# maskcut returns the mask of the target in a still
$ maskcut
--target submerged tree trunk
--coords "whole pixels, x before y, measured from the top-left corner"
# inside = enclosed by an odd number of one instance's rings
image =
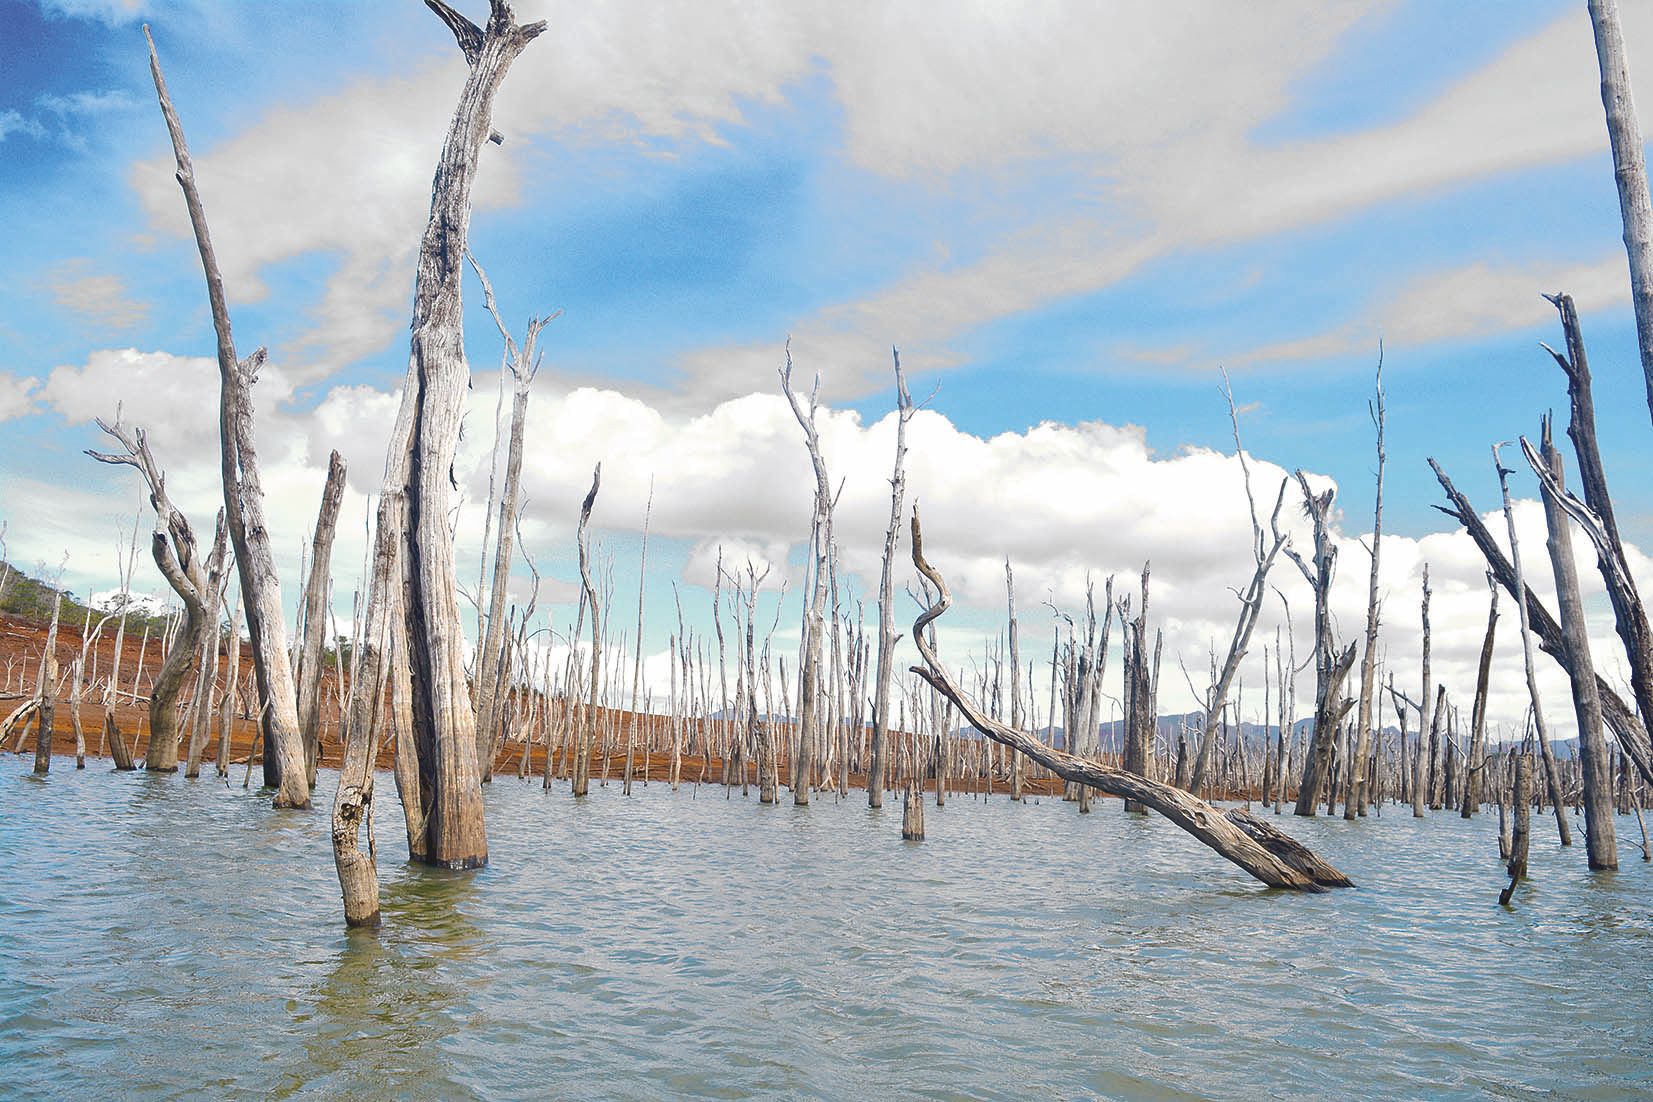
[[[830,542],[832,495],[816,427],[819,374],[811,390],[807,414],[791,387],[792,358],[788,347],[785,366],[780,373],[783,392],[804,434],[815,481],[811,543],[813,554],[810,595],[804,614],[802,659],[799,672],[798,717],[798,751],[792,763],[791,778],[795,806],[808,805],[813,777],[815,744],[819,738],[820,722],[818,697],[821,679],[821,638],[823,633],[828,574],[828,551]]]
[[[1350,883],[1339,873],[1336,885],[1323,882],[1276,856],[1213,806],[1179,789],[1049,748],[1032,736],[991,719],[974,704],[941,663],[925,631],[951,606],[952,597],[943,577],[923,556],[920,523],[915,509],[911,525],[912,555],[915,566],[936,590],[937,598],[916,619],[911,633],[925,665],[912,667],[912,671],[956,705],[964,719],[987,737],[1018,750],[1065,779],[1146,804],[1257,879],[1271,886],[1310,892]]]
[[[893,623],[893,565],[904,507],[906,430],[915,408],[907,390],[898,351],[892,350],[897,390],[896,446],[891,486],[891,512],[884,543],[878,595],[879,633],[875,677],[873,724],[870,738],[867,788],[869,807],[881,808],[886,784],[887,757],[886,744],[889,733],[890,684],[892,676],[896,638]]]
[[[1336,488],[1329,488],[1319,495],[1312,492],[1304,474],[1296,472],[1313,525],[1315,548],[1312,568],[1294,550],[1286,549],[1315,594],[1316,716],[1294,811],[1296,815],[1313,817],[1330,773],[1333,742],[1340,722],[1354,702],[1342,700],[1342,684],[1353,663],[1356,651],[1353,643],[1339,655],[1333,641],[1330,608],[1330,594],[1335,572],[1337,548],[1329,536],[1329,514]]]
[[[1349,766],[1351,780],[1344,818],[1349,821],[1367,813],[1371,779],[1365,771],[1372,741],[1372,719],[1373,703],[1378,691],[1376,683],[1376,657],[1380,621],[1379,572],[1383,517],[1383,494],[1386,459],[1385,441],[1386,409],[1382,378],[1382,361],[1380,352],[1375,388],[1376,394],[1370,410],[1376,433],[1376,487],[1367,599],[1367,611],[1361,667],[1360,695],[1356,719],[1356,736]]]

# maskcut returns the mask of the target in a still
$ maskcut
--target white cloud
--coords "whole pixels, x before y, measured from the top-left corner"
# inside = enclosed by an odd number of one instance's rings
[[[78,320],[105,335],[135,328],[148,319],[150,304],[133,297],[124,279],[118,275],[96,271],[89,259],[73,258],[58,264],[47,272],[44,281],[55,303]]]
[[[20,376],[0,371],[0,423],[32,413],[36,410],[37,401],[34,395],[39,387],[39,380],[28,376]]]

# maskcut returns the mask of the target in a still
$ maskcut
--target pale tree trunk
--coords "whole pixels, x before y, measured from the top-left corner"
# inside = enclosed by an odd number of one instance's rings
[[[652,512],[653,483],[652,478],[646,504],[640,556],[638,610],[633,675],[628,713],[626,755],[622,783],[623,794],[631,795],[639,716],[638,712],[644,639],[644,622],[648,545]],[[678,786],[679,756],[678,741],[674,736],[671,786],[675,792]],[[681,605],[679,600],[679,622],[681,631]],[[721,550],[718,567],[721,572]],[[645,741],[645,756],[649,750]],[[717,600],[714,596],[714,614]]]
[[[239,593],[231,617],[228,656],[228,665],[219,718],[219,738],[215,763],[217,776],[227,777],[230,763],[232,737],[236,698],[239,690],[242,617],[242,606]]]
[[[1330,592],[1335,572],[1337,549],[1329,534],[1329,511],[1336,491],[1333,487],[1318,495],[1312,492],[1302,471],[1296,473],[1313,525],[1315,547],[1313,568],[1289,547],[1285,549],[1311,587],[1315,597],[1316,716],[1311,741],[1304,758],[1304,767],[1294,814],[1314,817],[1318,800],[1329,776],[1332,746],[1337,727],[1353,702],[1342,702],[1342,683],[1354,661],[1354,645],[1339,655],[1333,642],[1330,612]]]
[[[518,25],[506,0],[493,0],[485,31],[439,0],[426,1],[456,37],[468,66],[467,78],[445,137],[433,184],[430,214],[421,242],[415,287],[408,372],[386,459],[384,493],[405,496],[396,578],[375,571],[368,601],[386,606],[378,592],[394,586],[404,589],[412,730],[398,732],[398,740],[411,736],[419,783],[417,808],[403,801],[411,836],[424,842],[413,858],[447,868],[474,868],[487,864],[487,841],[476,749],[476,725],[464,670],[463,637],[457,605],[453,537],[449,524],[452,470],[470,372],[464,356],[461,285],[471,209],[470,197],[483,145],[494,135],[491,124],[494,95],[513,61],[547,24]],[[364,685],[379,682],[363,667]]]
[[[1499,458],[1499,445],[1493,445],[1493,456],[1500,483],[1515,582],[1516,599],[1520,614],[1524,667],[1536,734],[1545,767],[1546,780],[1562,846],[1571,845],[1571,836],[1564,799],[1548,734],[1537,683],[1525,597],[1526,590],[1508,482],[1509,469],[1503,467]]]
[[[898,351],[893,351],[897,396],[896,448],[891,483],[891,512],[884,543],[878,595],[879,631],[875,676],[873,724],[869,749],[868,786],[869,807],[881,807],[886,783],[887,759],[886,742],[889,734],[890,684],[892,676],[896,638],[893,623],[893,565],[904,508],[906,428],[915,410],[901,369]]]
[[[1020,687],[1019,634],[1015,605],[1014,581],[1010,561],[1007,556],[1005,564],[1008,612],[1008,640],[1010,667],[1010,725],[1017,730],[1025,729]],[[1023,758],[1020,753],[1011,749],[1010,800],[1022,801],[1024,779]]]
[[[808,805],[813,778],[815,744],[819,735],[819,692],[821,676],[821,637],[824,631],[832,505],[830,485],[819,442],[816,423],[819,374],[812,386],[807,414],[791,387],[792,358],[788,347],[785,365],[780,371],[781,387],[804,434],[815,480],[811,547],[813,554],[810,597],[805,608],[803,654],[799,672],[798,714],[799,718],[798,751],[790,769],[795,806]]]
[[[587,707],[575,730],[575,754],[571,779],[571,795],[581,798],[589,792],[590,755],[597,724],[597,711],[600,675],[601,641],[600,612],[597,593],[591,577],[587,532],[591,512],[600,487],[600,462],[594,469],[592,485],[582,504],[577,530],[578,558],[582,588],[591,614],[591,652]]]
[[[151,73],[175,153],[177,179],[183,191],[204,272],[216,337],[220,382],[221,471],[228,527],[245,599],[259,693],[268,706],[264,712],[266,785],[277,788],[276,807],[308,808],[311,802],[303,768],[303,750],[279,583],[265,519],[261,477],[255,443],[251,389],[267,355],[261,347],[245,360],[237,357],[225,291],[182,128],[167,91],[153,43],[150,38]]]
[[[1127,706],[1122,763],[1124,771],[1146,778],[1151,748],[1153,726],[1155,722],[1151,676],[1147,657],[1146,636],[1150,575],[1149,564],[1145,563],[1141,576],[1141,599],[1137,618],[1123,625],[1132,659],[1126,671],[1129,682],[1126,688]],[[1127,797],[1123,803],[1126,812],[1141,812],[1147,809],[1144,802]]]
[[[1650,202],[1642,135],[1639,129],[1616,0],[1589,0],[1588,9],[1591,17],[1601,78],[1601,94],[1614,164],[1640,354],[1650,412],[1653,413],[1653,206]]]
[[[1525,437],[1520,441],[1526,457],[1540,477],[1549,532],[1548,549],[1557,588],[1557,607],[1569,659],[1567,666],[1575,708],[1584,805],[1587,863],[1591,869],[1616,869],[1618,865],[1611,765],[1602,728],[1602,714],[1573,551],[1568,516],[1559,501],[1565,492],[1563,459],[1552,443],[1549,417],[1545,417],[1542,428],[1541,453],[1536,453]]]
[[[202,754],[210,736],[213,714],[211,699],[217,676],[220,636],[218,628],[223,596],[221,577],[219,583],[207,596],[207,610],[205,630],[202,634],[202,651],[192,726],[187,750],[185,776],[192,779],[199,777]]]
[[[1419,699],[1419,723],[1417,752],[1415,756],[1412,797],[1413,817],[1422,818],[1425,813],[1429,764],[1424,753],[1424,741],[1429,725],[1428,709],[1432,690],[1430,661],[1431,647],[1430,602],[1432,593],[1429,582],[1429,565],[1426,561],[1423,568],[1421,610],[1422,638],[1422,658],[1421,662],[1422,694]]]
[[[1499,901],[1501,905],[1509,905],[1516,887],[1527,877],[1530,840],[1531,793],[1530,789],[1531,755],[1524,745],[1515,758],[1513,803],[1514,819],[1510,848],[1510,857],[1507,865],[1510,881],[1500,894]]]
[[[977,707],[940,662],[926,631],[950,607],[952,598],[943,576],[924,559],[919,519],[915,509],[911,529],[912,555],[916,569],[935,589],[938,597],[916,619],[911,633],[924,663],[911,670],[958,708],[964,719],[987,737],[1018,750],[1065,779],[1146,804],[1257,879],[1270,886],[1312,892],[1331,886],[1347,886],[1352,882],[1293,842],[1294,858],[1282,858],[1250,834],[1247,829],[1211,805],[1177,788],[1051,749],[1032,736],[991,719]],[[1304,871],[1304,864],[1318,871]]]
[[[152,554],[162,574],[184,605],[183,627],[169,651],[151,689],[149,741],[145,753],[145,768],[150,771],[176,772],[178,767],[178,720],[177,697],[201,647],[208,625],[210,596],[217,591],[224,566],[226,525],[224,510],[219,512],[211,554],[202,561],[193,531],[184,515],[173,506],[165,490],[165,478],[151,455],[143,428],[128,433],[118,421],[113,425],[98,419],[97,426],[124,446],[123,454],[86,452],[98,462],[131,466],[139,472],[148,487],[157,522],[152,538]]]
[[[498,327],[505,347],[504,368],[510,372],[515,383],[505,477],[498,499],[498,521],[488,611],[481,637],[476,679],[477,691],[476,719],[477,762],[481,781],[490,781],[507,709],[505,705],[509,675],[503,658],[506,648],[507,592],[512,560],[527,408],[531,385],[541,364],[536,354],[537,336],[552,318],[530,317],[520,351],[496,308],[492,287],[479,263],[471,257],[472,266],[483,288],[485,305]]]
[[[339,511],[345,486],[346,466],[336,449],[330,453],[329,465],[311,545],[310,564],[303,597],[302,638],[297,677],[297,708],[303,742],[307,785],[313,789],[321,750],[321,688],[331,582],[330,564]],[[338,667],[342,683],[343,657],[340,653]]]
[[[1386,461],[1385,439],[1386,409],[1382,378],[1382,356],[1380,351],[1375,388],[1376,393],[1370,411],[1376,432],[1376,453],[1377,461],[1373,535],[1371,545],[1364,647],[1361,660],[1361,679],[1354,749],[1349,765],[1351,778],[1350,793],[1345,805],[1345,819],[1351,821],[1358,815],[1366,815],[1370,792],[1370,779],[1366,774],[1367,760],[1371,750],[1373,702],[1378,690],[1375,680],[1380,611],[1378,588],[1382,527],[1383,490]]]
[[[402,655],[395,652],[390,640],[398,634],[394,589],[378,588],[367,612],[367,624],[356,659],[356,669],[370,676],[364,690],[353,695],[344,725],[344,747],[330,833],[348,927],[378,925],[380,912],[372,818],[374,791],[374,765],[381,733],[387,671],[405,666]],[[381,496],[374,546],[373,576],[391,578],[398,576],[398,515],[405,505],[397,493]],[[403,793],[404,802],[410,801],[409,824],[420,805],[416,790]],[[398,731],[398,765],[408,732],[405,728]],[[420,847],[410,833],[410,853],[418,860]],[[367,834],[367,851],[361,850],[360,839],[364,826]]]

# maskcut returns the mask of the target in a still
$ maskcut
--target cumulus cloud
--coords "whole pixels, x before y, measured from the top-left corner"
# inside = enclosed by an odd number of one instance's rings
[[[36,407],[35,393],[39,386],[39,380],[28,376],[20,376],[0,371],[0,423],[32,413]]]

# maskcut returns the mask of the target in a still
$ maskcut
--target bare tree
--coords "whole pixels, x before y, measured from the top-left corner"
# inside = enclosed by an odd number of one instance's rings
[[[267,704],[263,721],[266,739],[265,781],[278,790],[274,802],[277,807],[309,808],[310,801],[280,587],[264,514],[264,500],[254,432],[252,388],[267,355],[262,346],[243,361],[236,353],[224,284],[212,243],[181,124],[168,94],[152,39],[146,26],[152,76],[175,154],[177,179],[183,191],[204,272],[217,343],[220,389],[221,470],[227,523],[244,596],[259,692]]]
[[[594,467],[592,484],[582,503],[577,530],[578,560],[583,595],[591,615],[591,649],[587,707],[577,726],[571,786],[572,796],[586,796],[589,790],[590,754],[597,721],[597,709],[600,680],[602,637],[600,620],[601,614],[597,593],[592,580],[587,534],[591,512],[600,487],[601,463]],[[571,645],[577,645],[577,634]]]
[[[320,754],[321,692],[322,671],[331,585],[330,567],[332,548],[345,485],[346,465],[336,449],[330,454],[328,471],[311,545],[310,570],[304,589],[300,652],[297,677],[297,698],[300,727],[303,737],[307,783],[313,789]]]
[[[225,564],[225,512],[219,512],[212,549],[204,561],[199,554],[194,532],[185,516],[174,506],[166,492],[164,475],[155,463],[142,428],[127,431],[118,420],[113,424],[97,419],[98,427],[122,445],[123,453],[104,453],[88,450],[86,454],[100,462],[134,467],[147,484],[157,523],[152,539],[152,553],[160,572],[184,604],[184,620],[180,635],[171,647],[151,690],[149,742],[144,757],[147,771],[176,772],[178,767],[178,722],[177,697],[201,647],[202,638],[208,627],[210,595],[215,592]]]
[[[1380,347],[1375,386],[1375,398],[1368,408],[1376,431],[1376,456],[1377,460],[1373,534],[1371,543],[1364,647],[1361,662],[1361,679],[1355,743],[1349,764],[1351,782],[1344,816],[1347,821],[1366,814],[1370,791],[1370,779],[1366,773],[1367,759],[1371,751],[1373,703],[1378,694],[1375,665],[1380,621],[1379,572],[1382,531],[1383,490],[1386,461],[1385,439],[1386,409],[1382,377],[1382,352]]]
[[[910,530],[914,566],[935,591],[933,602],[922,610],[913,625],[912,636],[924,663],[910,670],[948,700],[970,724],[987,737],[1015,749],[1069,781],[1146,804],[1263,883],[1273,886],[1311,892],[1352,882],[1280,832],[1273,832],[1272,845],[1254,838],[1251,826],[1236,820],[1241,811],[1227,817],[1211,805],[1175,787],[1052,749],[1028,734],[992,719],[970,699],[940,661],[927,630],[951,606],[952,598],[944,578],[924,557],[920,522],[915,509]]]
[[[1311,489],[1301,469],[1296,474],[1314,530],[1313,568],[1291,547],[1284,548],[1311,587],[1315,598],[1316,713],[1310,744],[1305,754],[1304,767],[1294,814],[1312,817],[1330,773],[1332,748],[1337,729],[1353,702],[1342,697],[1342,685],[1354,661],[1356,650],[1354,643],[1340,653],[1336,650],[1330,612],[1330,592],[1335,572],[1337,548],[1330,538],[1329,514],[1336,487],[1331,487],[1316,495]]]
[[[827,592],[832,497],[827,471],[821,451],[816,423],[818,407],[819,375],[815,377],[810,393],[807,413],[790,385],[793,366],[788,343],[784,367],[780,371],[782,390],[804,434],[815,480],[811,535],[812,563],[810,596],[804,612],[802,656],[799,672],[798,723],[798,749],[791,766],[791,778],[795,806],[808,805],[813,777],[815,743],[820,736],[819,703],[821,648]]]
[[[898,638],[893,627],[893,564],[904,509],[906,428],[915,411],[900,364],[899,351],[892,348],[896,384],[897,404],[896,446],[891,482],[891,512],[884,543],[878,597],[879,633],[874,692],[873,725],[869,750],[868,785],[869,807],[881,807],[886,783],[886,742],[889,731],[890,682],[893,674],[894,650]]]

